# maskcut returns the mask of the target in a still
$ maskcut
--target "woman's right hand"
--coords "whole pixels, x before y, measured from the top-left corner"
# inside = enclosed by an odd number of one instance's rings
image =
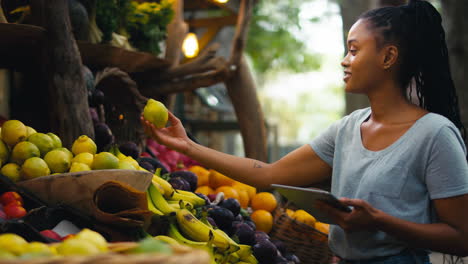
[[[187,135],[185,129],[179,119],[170,112],[169,113],[169,118],[170,126],[162,128],[157,128],[151,123],[142,116],[141,117],[141,122],[145,129],[145,133],[155,139],[159,143],[179,152],[186,153],[189,147],[190,140]]]

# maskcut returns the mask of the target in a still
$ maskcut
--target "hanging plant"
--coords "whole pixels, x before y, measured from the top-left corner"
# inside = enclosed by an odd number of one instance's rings
[[[127,31],[130,36],[130,41],[132,45],[140,50],[150,52],[156,55],[161,53],[160,43],[166,38],[166,28],[174,16],[174,12],[172,8],[172,0],[162,0],[160,3],[150,2],[139,3],[135,1],[132,1],[130,7],[130,11],[127,16],[127,20],[126,27]]]

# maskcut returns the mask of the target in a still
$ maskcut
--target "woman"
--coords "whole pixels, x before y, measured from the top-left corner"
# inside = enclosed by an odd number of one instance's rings
[[[362,15],[350,30],[347,41],[348,53],[342,62],[347,92],[368,95],[371,107],[354,112],[335,123],[309,144],[301,147],[274,163],[268,164],[255,160],[227,155],[194,143],[187,136],[179,120],[170,113],[171,127],[157,129],[143,120],[148,132],[159,142],[235,179],[262,188],[267,188],[273,183],[302,186],[318,183],[332,176],[332,192],[353,209],[352,213],[343,213],[323,204],[319,205],[339,224],[331,226],[329,241],[331,250],[342,259],[342,263],[429,263],[428,250],[463,256],[468,255],[468,166],[466,160],[466,151],[460,131],[464,134],[464,128],[460,120],[457,99],[449,68],[445,39],[440,16],[432,5],[424,1],[411,1],[408,5],[399,7],[387,7],[370,11]],[[412,91],[411,86],[415,86],[417,98],[411,98]]]

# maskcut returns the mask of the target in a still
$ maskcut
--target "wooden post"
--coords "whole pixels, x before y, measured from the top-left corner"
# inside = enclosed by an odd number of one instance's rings
[[[232,77],[225,81],[225,84],[230,98],[234,107],[241,132],[245,154],[244,156],[262,161],[267,161],[267,147],[266,132],[263,114],[256,92],[255,85],[252,75],[244,58],[242,58],[238,67]]]
[[[8,23],[7,19],[5,17],[1,4],[1,0],[0,1],[0,23]]]
[[[86,88],[82,72],[82,63],[76,42],[72,34],[71,25],[68,13],[68,2],[61,0],[32,0],[31,3],[33,15],[39,20],[40,25],[46,29],[46,37],[47,41],[43,57],[44,64],[43,73],[47,75],[50,101],[49,110],[50,108],[49,119],[51,130],[56,133],[61,137],[64,146],[70,147],[76,138],[84,134],[94,139],[94,131],[89,111]]]

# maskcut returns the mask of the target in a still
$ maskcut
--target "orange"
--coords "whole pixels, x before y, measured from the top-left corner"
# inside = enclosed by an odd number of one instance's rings
[[[329,233],[329,225],[321,222],[316,222],[315,225],[315,229],[316,229],[321,232],[327,234]]]
[[[242,208],[247,208],[249,204],[250,199],[249,198],[247,191],[243,189],[236,189],[238,193],[239,197],[238,200]]]
[[[209,178],[210,172],[206,169],[201,166],[196,165],[192,165],[188,170],[194,173],[198,177],[198,181],[197,186],[201,186],[208,185],[209,183]]]
[[[266,192],[261,192],[254,195],[254,196],[251,201],[251,206],[253,210],[257,210],[261,209],[265,210],[269,212],[273,212],[277,206],[277,202],[275,197],[272,193]]]
[[[195,191],[197,193],[201,193],[207,196],[207,195],[212,194],[216,193],[215,192],[211,187],[207,186],[202,186],[198,187]]]
[[[295,211],[290,209],[286,209],[286,213],[290,218],[294,218],[295,212]]]
[[[271,230],[273,226],[273,218],[271,213],[265,210],[259,209],[261,210],[254,210],[250,217],[254,222],[256,226],[257,230],[263,231],[268,234]]]
[[[314,217],[307,212],[301,209],[295,212],[293,219],[306,224],[313,227],[315,226],[316,220]]]
[[[256,188],[252,186],[236,181],[232,184],[232,186],[237,189],[239,188],[244,189],[247,191],[250,201],[256,193]]]
[[[212,169],[210,169],[209,172],[210,172],[209,177],[209,186],[214,189],[215,189],[222,186],[231,186],[234,182],[234,180]]]
[[[233,198],[239,200],[239,195],[237,191],[237,190],[230,186],[220,186],[222,187],[218,187],[215,191],[215,193],[223,192],[224,194],[225,199],[228,198]]]

